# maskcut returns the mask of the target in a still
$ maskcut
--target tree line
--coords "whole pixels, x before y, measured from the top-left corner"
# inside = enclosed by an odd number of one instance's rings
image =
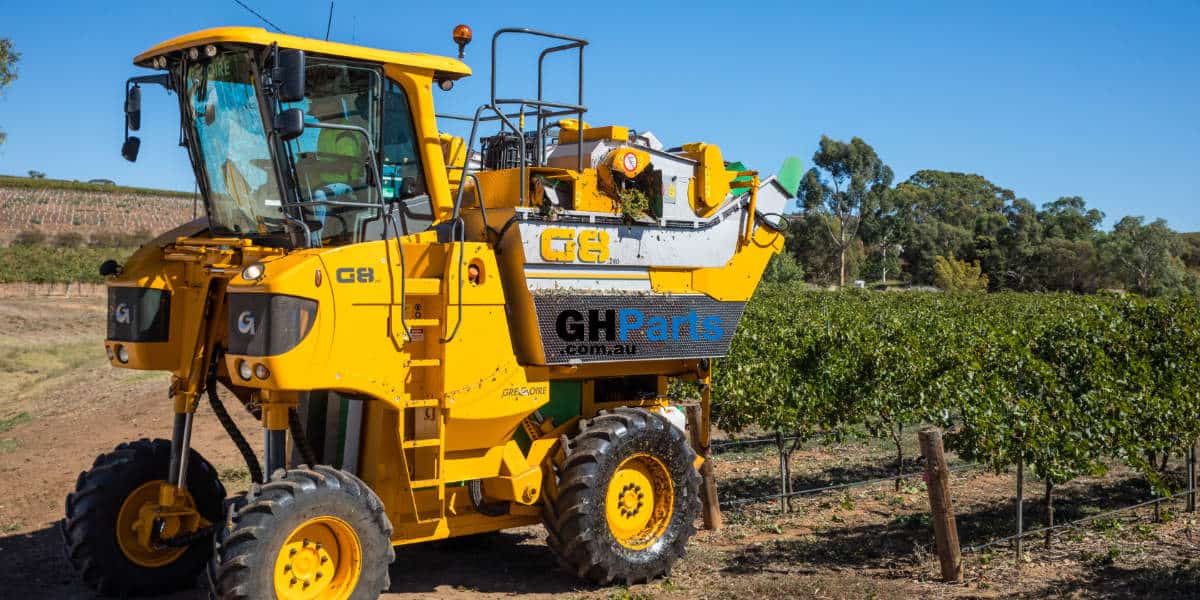
[[[870,283],[928,285],[954,289],[986,288],[990,290],[1094,292],[1108,287],[1152,295],[1200,291],[1200,234],[1179,234],[1160,219],[1149,221],[1139,216],[1124,216],[1109,232],[1100,229],[1105,215],[1078,196],[1064,197],[1038,206],[978,174],[922,170],[894,186],[894,173],[868,143],[856,137],[846,143],[823,136],[799,188],[798,214],[791,215],[786,256],[778,257],[772,269],[771,277],[802,274],[807,281],[821,285],[844,285],[858,278]]]

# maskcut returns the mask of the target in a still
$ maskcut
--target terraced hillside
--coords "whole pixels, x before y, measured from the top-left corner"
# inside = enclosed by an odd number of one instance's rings
[[[127,234],[138,231],[158,233],[191,219],[193,215],[195,195],[191,193],[107,185],[100,185],[58,180],[0,176],[0,243],[7,243],[23,231],[39,230],[48,237],[67,232],[79,233],[84,239],[103,234]]]

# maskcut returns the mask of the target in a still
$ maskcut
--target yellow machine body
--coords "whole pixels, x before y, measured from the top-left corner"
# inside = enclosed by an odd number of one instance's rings
[[[594,270],[619,255],[619,222],[613,234],[575,221],[554,224],[533,243],[549,266],[533,271],[516,235],[498,236],[507,224],[525,218],[559,186],[572,192],[573,210],[620,217],[611,192],[618,179],[633,180],[666,155],[626,145],[581,170],[549,166],[479,170],[467,182],[461,172],[470,154],[462,139],[439,131],[433,100],[435,84],[471,74],[465,64],[451,58],[382,51],[243,28],[223,28],[186,35],[155,46],[135,59],[135,65],[154,66],[160,58],[215,44],[296,49],[317,56],[374,65],[404,90],[410,104],[417,151],[433,217],[430,230],[331,247],[287,248],[211,233],[204,218],[165,234],[140,249],[110,281],[110,320],[129,310],[115,290],[160,292],[170,300],[162,337],[150,342],[110,335],[106,345],[113,367],[171,371],[175,412],[194,412],[211,362],[222,380],[273,432],[287,428],[287,411],[317,389],[362,403],[356,474],[380,496],[393,527],[392,543],[403,544],[538,523],[541,501],[549,494],[547,474],[560,450],[560,439],[578,420],[618,406],[665,407],[670,377],[706,381],[709,361],[703,356],[638,356],[622,361],[557,361],[547,354],[538,303],[546,301],[535,282],[627,278],[655,297],[683,297],[716,304],[748,301],[770,257],[782,249],[781,232],[754,221],[753,189],[747,190],[752,210],[739,209],[737,240],[725,262],[710,265],[648,264],[617,276]],[[728,198],[730,178],[714,144],[693,144],[676,155],[697,162],[687,201],[702,218],[745,198]],[[282,351],[239,352],[233,335],[264,330],[287,331],[294,343]],[[564,126],[559,143],[629,142],[630,132],[623,127],[584,128]],[[481,480],[488,500],[511,503],[506,516],[486,516],[475,510],[464,482]],[[538,415],[552,403],[552,389],[569,389],[571,411],[553,418]],[[618,382],[640,377],[649,383],[637,393],[623,396]],[[465,237],[447,239],[437,226],[452,224],[460,216]],[[238,309],[287,297],[293,309]],[[180,495],[165,486],[160,496],[164,507],[181,504]],[[460,182],[464,182],[462,206],[455,207]]]

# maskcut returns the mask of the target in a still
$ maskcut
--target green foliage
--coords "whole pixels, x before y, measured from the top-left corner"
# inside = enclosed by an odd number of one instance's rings
[[[8,247],[0,247],[0,283],[30,282],[35,283],[102,283],[103,279],[98,272],[98,265],[106,259],[112,258],[122,261],[132,253],[132,248],[92,247],[52,247],[41,245],[13,245]]]
[[[46,237],[45,233],[40,230],[34,229],[22,231],[16,235],[12,241],[13,245],[26,246],[31,246],[41,244],[45,241]]]
[[[1142,217],[1125,217],[1115,225],[1113,232],[1102,241],[1101,252],[1104,261],[1111,273],[1128,289],[1147,295],[1158,295],[1180,291],[1181,287],[1186,287],[1186,273],[1182,272],[1182,263],[1172,260],[1185,251],[1185,242],[1178,234],[1169,228],[1164,220],[1158,219],[1146,225]]]
[[[1162,251],[1164,239],[1175,235],[1162,221],[1144,225],[1138,216],[1109,234],[1099,229],[1106,215],[1077,196],[1061,197],[1038,210],[1033,203],[977,174],[922,169],[892,188],[892,172],[869,144],[857,137],[846,143],[822,137],[811,168],[801,181],[799,203],[805,218],[793,220],[789,249],[798,257],[810,281],[822,285],[847,282],[857,276],[874,281],[887,269],[889,278],[919,285],[934,284],[937,256],[955,257],[979,264],[991,290],[1093,292],[1104,287],[1121,287],[1148,296],[1200,291],[1200,234]],[[898,262],[876,252],[882,246],[897,248]]]
[[[983,294],[931,293],[812,292],[793,285],[765,284],[748,305],[728,355],[713,372],[714,417],[722,428],[735,431],[751,426],[808,437],[820,432],[837,437],[864,425],[878,435],[905,424],[935,423],[948,428],[947,445],[964,457],[1001,470],[1022,459],[1035,475],[1058,483],[1103,470],[1108,460],[1120,460],[1144,471],[1156,485],[1165,485],[1145,456],[1184,448],[1200,434],[1195,409],[1200,393],[1200,307],[1193,296],[1158,299],[1011,293]]]
[[[971,263],[961,260],[937,256],[935,260],[935,285],[943,290],[957,292],[969,292],[986,291],[988,284],[988,277],[982,273],[982,269],[978,261]]]
[[[54,236],[53,241],[53,246],[67,248],[78,247],[84,245],[84,237],[80,234],[76,232],[63,232]]]
[[[871,215],[880,215],[888,212],[886,202],[894,173],[879,157],[873,148],[860,138],[854,136],[848,144],[822,135],[819,148],[813,157],[814,167],[805,174],[801,181],[799,192],[803,208],[808,215],[820,215],[830,241],[837,249],[839,256],[838,284],[844,286],[847,280],[847,253],[852,246],[861,241],[860,231],[864,222],[870,220]]]
[[[777,283],[783,283],[792,282],[799,283],[803,280],[804,274],[804,269],[792,254],[788,252],[782,252],[773,256],[768,263],[763,275],[762,280],[766,282]]]
[[[618,201],[620,213],[627,222],[639,221],[648,218],[650,207],[650,199],[645,193],[637,189],[617,190]]]
[[[21,56],[14,48],[11,38],[0,38],[0,93],[17,78],[18,73],[15,67]],[[4,143],[6,136],[4,132],[0,130],[0,144]]]

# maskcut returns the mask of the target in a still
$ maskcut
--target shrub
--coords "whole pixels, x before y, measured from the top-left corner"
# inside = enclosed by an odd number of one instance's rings
[[[42,244],[45,241],[46,237],[45,233],[39,230],[24,230],[16,235],[12,242],[13,245],[26,246],[30,246]]]
[[[962,260],[937,256],[934,264],[935,278],[935,285],[946,291],[965,292],[986,290],[988,285],[988,277],[982,273],[980,262],[968,263]]]
[[[82,246],[84,243],[84,239],[82,235],[76,232],[63,232],[53,237],[53,246],[64,248],[72,248]]]

